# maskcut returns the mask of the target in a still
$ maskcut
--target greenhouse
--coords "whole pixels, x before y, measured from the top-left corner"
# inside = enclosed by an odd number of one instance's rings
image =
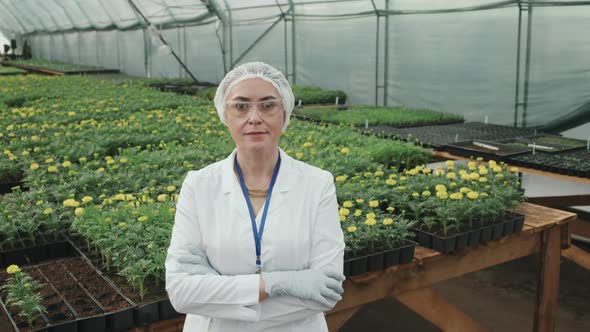
[[[453,1],[383,0],[0,0],[0,331],[585,331],[590,330],[590,36],[590,0],[459,0]]]

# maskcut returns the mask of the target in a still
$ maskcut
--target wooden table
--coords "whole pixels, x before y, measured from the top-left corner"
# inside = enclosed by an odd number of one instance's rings
[[[590,194],[583,195],[548,196],[538,197],[531,197],[527,198],[527,202],[557,209],[566,209],[572,206],[579,206],[590,205]],[[554,173],[523,167],[519,167],[519,171],[523,173],[547,177],[559,180],[568,181],[590,185],[590,179]],[[590,270],[590,254],[575,246],[572,246],[562,251],[562,255],[568,259],[585,268]],[[571,221],[569,227],[570,233],[589,239],[590,239],[590,219],[578,216],[575,220]],[[468,158],[434,150],[433,155],[436,160],[445,160],[449,159],[458,160],[470,160]]]
[[[436,283],[540,252],[541,264],[537,287],[534,320],[534,332],[554,331],[557,309],[557,301],[559,286],[561,249],[569,246],[569,236],[568,223],[575,219],[576,214],[523,202],[515,211],[525,215],[525,223],[522,231],[498,240],[464,249],[452,255],[446,255],[418,246],[413,261],[408,264],[395,266],[383,271],[373,272],[347,279],[344,284],[343,300],[339,302],[335,308],[326,314],[330,331],[336,331],[359,310],[366,304],[389,297],[394,297],[444,331],[486,331],[486,329],[435,292],[429,287]],[[146,332],[150,331],[169,332],[182,331],[184,316],[173,320],[159,322],[146,327],[133,329],[134,332]]]
[[[575,219],[575,214],[528,203],[522,203],[516,211],[525,215],[525,223],[522,232],[510,235],[502,239],[462,250],[452,255],[446,255],[418,246],[413,261],[408,264],[395,266],[383,271],[374,272],[351,278],[345,281],[343,298],[334,309],[326,314],[330,331],[336,331],[359,310],[366,304],[389,297],[394,297],[444,331],[486,331],[486,329],[432,290],[430,286],[439,282],[537,253],[541,254],[541,265],[537,287],[533,331],[553,331],[555,326],[559,285],[561,249],[569,246],[569,238],[568,223]]]

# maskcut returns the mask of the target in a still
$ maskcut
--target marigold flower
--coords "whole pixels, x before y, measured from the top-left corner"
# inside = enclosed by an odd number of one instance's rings
[[[346,221],[346,216],[342,215],[339,215],[339,220],[342,222]]]
[[[349,226],[347,229],[347,231],[353,233],[351,232],[355,232],[357,231],[357,227],[355,226]]]
[[[466,187],[462,187],[461,189],[460,187],[460,192],[463,193],[468,193],[472,190]]]
[[[431,196],[431,192],[429,191],[424,191],[423,190],[422,195],[426,197]]]
[[[119,161],[121,163],[127,163],[128,159],[126,157],[122,157]]]
[[[502,172],[502,167],[498,166],[495,166],[493,169],[494,172],[498,173]]]
[[[301,159],[303,157],[303,153],[301,152],[297,152],[295,155],[297,159]]]
[[[166,188],[166,189],[168,192],[172,192],[176,190],[176,187],[173,185],[171,185]]]
[[[369,206],[371,207],[375,207],[374,208],[379,206],[379,201],[377,200],[373,200],[369,202]]]
[[[376,214],[371,212],[372,213],[368,213],[366,216],[366,219],[374,219],[376,218]]]
[[[476,180],[480,178],[478,177],[480,177],[478,173],[473,172],[472,174],[471,172],[469,176],[471,180]]]
[[[375,172],[375,176],[380,177],[378,176],[383,176],[384,174],[384,172],[380,170],[378,170]]]
[[[424,174],[428,174],[432,172],[432,169],[427,167],[427,168],[422,169],[422,171]]]
[[[391,206],[390,205],[387,209],[387,211],[391,212],[395,211],[395,208]]]
[[[518,172],[519,172],[519,171],[518,167],[512,167],[511,166],[510,171],[515,173]]]
[[[168,209],[169,213],[174,214],[176,210],[175,208],[170,208]]]
[[[436,194],[437,198],[442,199],[447,199],[448,197],[448,193],[445,191],[438,191]]]
[[[49,166],[47,170],[50,173],[57,173],[58,171],[57,167],[55,166]]]
[[[361,216],[363,211],[360,209],[356,209],[354,215],[357,216]]]
[[[454,161],[450,160],[447,160],[445,163],[445,164],[448,169],[452,169],[454,166]]]
[[[355,200],[357,202],[355,203],[361,204],[365,202],[364,199],[360,198],[359,198]]]
[[[304,148],[307,148],[312,146],[313,144],[310,142],[305,142],[303,145]]]
[[[382,221],[383,225],[390,225],[394,223],[392,222],[394,222],[392,218],[387,218]]]
[[[121,229],[125,229],[127,226],[128,225],[124,222],[120,222],[118,225],[119,228]]]
[[[404,176],[400,176],[399,180],[402,181],[406,181],[407,179],[408,178]]]
[[[80,163],[85,163],[87,160],[87,158],[85,157],[80,157],[79,160]]]
[[[46,208],[43,212],[43,214],[48,215],[53,213],[55,211],[51,208]]]
[[[140,217],[136,219],[140,222],[145,222],[149,219],[148,218],[147,216],[140,216]]]
[[[53,158],[49,158],[45,160],[45,164],[46,162],[48,164],[53,162],[55,160]]]
[[[443,184],[439,184],[435,186],[435,189],[438,193],[439,191],[446,192],[447,190],[447,189]]]
[[[504,178],[504,175],[500,173],[499,173],[494,176],[498,179],[500,179]]]
[[[421,195],[417,192],[413,192],[412,195],[412,197],[417,198]]]
[[[461,175],[461,179],[467,181],[471,179],[469,174],[465,173],[466,174]]]
[[[340,175],[342,176],[337,176],[335,179],[336,182],[344,182],[347,178],[347,176],[345,175]]]
[[[407,190],[406,189],[406,187],[404,186],[400,186],[396,187],[396,190],[401,191]]]
[[[168,199],[168,195],[166,194],[161,194],[157,196],[157,201],[160,202],[164,202]],[[143,196],[142,199],[143,201]],[[146,200],[147,202],[147,197]]]
[[[65,199],[67,200],[63,201],[63,205],[66,207],[77,207],[81,204],[79,202],[74,199]]]
[[[342,148],[340,152],[344,154],[349,154],[350,152],[350,150],[349,149],[345,147],[346,148]]]
[[[6,270],[7,273],[10,274],[14,274],[20,272],[21,272],[21,270],[18,265],[13,265],[15,264],[8,266],[8,268]]]
[[[482,175],[487,175],[488,173],[487,169],[485,168],[480,168],[479,170],[479,174]]]
[[[350,201],[347,201],[343,202],[343,207],[347,208],[351,208],[353,205],[354,204]]]
[[[467,194],[467,196],[468,198],[474,200],[478,198],[479,196],[478,192],[472,191]]]
[[[85,213],[85,209],[81,207],[79,207],[75,209],[74,214],[77,216],[81,216]]]
[[[384,182],[388,185],[392,186],[397,184],[398,183],[394,180],[390,178],[389,178]]]
[[[480,197],[481,198],[488,197],[488,194],[484,192],[479,195]]]
[[[350,215],[350,210],[346,208],[340,208],[339,213],[339,215],[343,216],[347,216]]]
[[[480,177],[479,180],[479,182],[484,183],[488,181],[489,180],[485,177]]]
[[[97,169],[97,172],[104,172],[105,170],[105,168],[103,167],[101,167]]]
[[[82,203],[86,203],[94,201],[92,200],[94,199],[90,196],[85,196],[81,199],[82,201]]]
[[[373,226],[377,223],[375,219],[368,219],[363,223],[368,226]]]
[[[446,177],[449,179],[453,179],[456,178],[456,174],[453,172],[449,172],[451,173],[447,173]]]
[[[71,166],[71,162],[69,161],[64,161],[62,164],[63,167],[69,167]]]
[[[32,170],[36,170],[39,169],[39,165],[37,163],[33,163],[30,165],[30,169]]]

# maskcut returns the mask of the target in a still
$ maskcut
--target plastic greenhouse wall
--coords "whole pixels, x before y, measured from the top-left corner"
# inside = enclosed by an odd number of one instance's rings
[[[486,115],[491,123],[520,125],[539,126],[560,117],[590,100],[590,21],[590,1],[508,1],[474,0],[440,1],[416,0],[345,0],[341,1],[233,0],[200,1],[132,0],[143,14],[157,27],[172,49],[200,81],[217,83],[232,66],[254,60],[264,61],[282,70],[293,83],[347,91],[350,104],[402,105],[439,110],[463,114],[468,121],[483,121]],[[189,77],[158,38],[147,30],[145,23],[127,1],[105,0],[47,0],[41,8],[35,0],[23,0],[18,3],[0,0],[8,11],[0,15],[0,30],[7,36],[30,41],[35,58],[114,68],[133,76],[160,77]],[[530,60],[528,86],[525,82],[528,43]],[[529,29],[528,22],[529,4],[534,4]],[[515,103],[523,103],[527,92],[526,108],[519,104],[515,111]]]

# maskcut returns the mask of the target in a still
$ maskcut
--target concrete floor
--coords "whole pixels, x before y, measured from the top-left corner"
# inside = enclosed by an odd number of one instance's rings
[[[436,285],[433,289],[492,332],[517,331],[532,331],[535,295],[539,262],[538,255],[527,257],[444,282]],[[562,259],[561,272],[559,307],[555,332],[575,332],[590,331],[590,272],[569,261]],[[362,331],[422,331],[427,332],[440,330],[395,300],[391,299],[378,302],[367,306],[353,317],[343,328],[343,332]]]

